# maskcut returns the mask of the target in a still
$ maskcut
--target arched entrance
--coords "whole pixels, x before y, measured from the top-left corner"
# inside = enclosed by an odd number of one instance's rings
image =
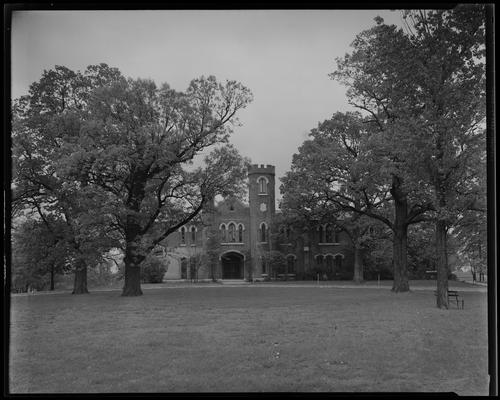
[[[222,279],[243,279],[244,267],[244,256],[238,252],[230,251],[232,252],[227,252],[221,255],[222,273]]]

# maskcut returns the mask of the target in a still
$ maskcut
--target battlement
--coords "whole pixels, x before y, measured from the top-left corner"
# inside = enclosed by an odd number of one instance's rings
[[[249,166],[248,171],[248,175],[257,174],[270,174],[274,175],[275,173],[275,166],[271,165],[257,164],[253,164]]]

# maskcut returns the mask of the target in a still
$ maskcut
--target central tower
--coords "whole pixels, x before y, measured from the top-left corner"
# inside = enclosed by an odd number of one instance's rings
[[[249,198],[250,220],[250,245],[251,251],[252,277],[261,276],[262,272],[262,255],[271,249],[271,239],[270,232],[271,224],[275,214],[275,166],[271,165],[262,165],[254,164],[249,167],[248,172]]]

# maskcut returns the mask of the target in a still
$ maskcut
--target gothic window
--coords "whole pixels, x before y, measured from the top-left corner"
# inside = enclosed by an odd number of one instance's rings
[[[334,239],[335,243],[339,243],[339,232],[335,231],[334,234]]]
[[[191,227],[191,241],[194,245],[196,242],[196,229],[195,227]]]
[[[286,239],[289,241],[291,238],[291,231],[290,227],[287,227],[286,230]]]
[[[321,224],[318,229],[318,239],[319,243],[323,243],[323,227]]]
[[[294,274],[295,272],[295,258],[293,255],[289,255],[288,257],[287,255],[287,273],[290,274]]]
[[[333,229],[331,224],[329,224],[326,226],[325,233],[325,242],[328,243],[332,243],[333,241]]]
[[[222,242],[226,242],[227,238],[226,240],[226,227],[223,223],[220,227],[221,235],[221,240]]]
[[[187,279],[187,260],[186,258],[182,258],[181,261],[181,279]]]
[[[230,242],[235,242],[236,240],[235,231],[235,227],[234,223],[230,223],[228,227],[229,239]]]
[[[317,255],[316,258],[316,263],[318,267],[322,267],[323,265],[323,255]]]
[[[196,280],[197,280],[197,262],[196,257],[190,257],[190,277],[191,281]]]
[[[266,224],[264,223],[263,222],[260,226],[260,241],[262,242],[266,242]]]
[[[336,255],[335,258],[335,268],[338,272],[342,267],[342,258],[344,258],[340,255]]]
[[[243,225],[240,224],[238,228],[238,240],[241,244],[243,241]]]
[[[332,271],[334,266],[334,257],[331,255],[327,255],[326,258],[326,266],[328,270],[328,271]]]
[[[265,178],[263,177],[262,177],[258,179],[259,189],[259,193],[267,193],[267,182]]]
[[[330,279],[335,279],[335,271],[336,273],[334,266],[334,257],[331,255],[327,255],[326,258],[326,269],[327,277]]]
[[[186,244],[186,228],[184,227],[182,227],[180,231],[181,235],[181,244]]]
[[[265,258],[262,257],[261,259],[262,273],[262,274],[266,274],[266,265]]]

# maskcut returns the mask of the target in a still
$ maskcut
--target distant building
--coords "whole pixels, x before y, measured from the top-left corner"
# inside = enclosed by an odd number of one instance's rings
[[[299,279],[316,276],[317,271],[325,271],[328,279],[353,279],[353,252],[348,236],[343,232],[337,231],[333,224],[318,225],[309,231],[298,232],[288,226],[283,225],[276,227],[274,223],[280,214],[275,211],[275,167],[271,165],[261,165],[253,164],[248,171],[248,205],[235,198],[224,199],[203,212],[200,223],[194,223],[183,226],[176,232],[168,236],[157,249],[155,255],[168,259],[168,269],[164,279],[210,279],[210,271],[206,264],[200,261],[207,250],[208,233],[216,231],[219,239],[217,248],[219,261],[215,273],[215,279],[261,279],[270,275],[270,269],[266,264],[263,255],[271,250],[280,250],[286,257],[288,274],[293,274]]]

